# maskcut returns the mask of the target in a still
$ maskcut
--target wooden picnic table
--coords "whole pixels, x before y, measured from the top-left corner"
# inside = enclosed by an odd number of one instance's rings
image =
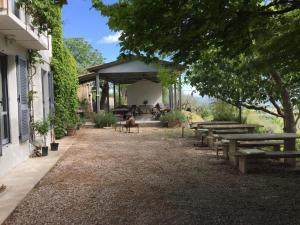
[[[191,124],[191,128],[194,129],[201,128],[202,125],[215,125],[230,124],[238,124],[238,122],[234,121],[204,121],[200,122],[194,122]]]
[[[249,133],[247,134],[229,134],[221,135],[219,136],[223,139],[229,140],[229,159],[235,166],[238,164],[236,155],[238,148],[238,142],[241,141],[249,141],[268,140],[281,140],[296,139],[300,138],[300,135],[293,133],[276,133],[268,134],[270,133],[263,134],[253,133]]]
[[[251,133],[253,133],[256,127],[258,127],[262,125],[252,124],[217,124],[215,125],[202,125],[201,128],[206,129],[208,129],[208,136],[212,136],[215,129],[216,130],[220,130],[237,129],[246,129]]]

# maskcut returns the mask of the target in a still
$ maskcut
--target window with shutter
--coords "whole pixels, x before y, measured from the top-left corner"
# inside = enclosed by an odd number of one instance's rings
[[[19,123],[20,139],[23,143],[29,139],[29,119],[28,98],[28,87],[27,66],[27,61],[19,57],[17,57],[17,71],[18,91],[18,95],[19,115]]]

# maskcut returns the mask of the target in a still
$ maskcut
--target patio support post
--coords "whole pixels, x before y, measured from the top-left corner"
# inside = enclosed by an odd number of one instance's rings
[[[182,87],[181,74],[179,77],[179,109],[181,112],[182,108]]]
[[[114,107],[115,109],[117,105],[116,102],[116,86],[114,82],[113,84],[113,88],[114,102]]]
[[[96,75],[96,111],[97,113],[100,112],[100,76],[98,72]]]
[[[120,107],[121,103],[121,86],[122,85],[118,84],[118,97],[119,99],[118,104]]]
[[[108,88],[107,93],[108,91],[107,96],[107,105],[106,109],[107,107],[107,112],[111,111],[110,110],[110,104],[109,97],[110,99],[109,92],[109,81],[108,83]]]
[[[171,110],[175,109],[173,107],[173,85],[170,85],[169,90],[169,105]]]
[[[177,105],[178,107],[177,102],[177,86],[175,82],[174,87],[174,109],[177,110]]]

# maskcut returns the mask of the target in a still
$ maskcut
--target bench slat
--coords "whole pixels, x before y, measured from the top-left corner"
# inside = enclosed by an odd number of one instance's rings
[[[242,141],[238,142],[238,145],[241,146],[249,147],[252,146],[275,146],[282,145],[285,143],[282,141]]]
[[[254,155],[254,156],[258,155],[262,155],[266,154],[266,152],[259,149],[240,149],[239,151],[238,149],[237,155],[240,156],[247,156]]]

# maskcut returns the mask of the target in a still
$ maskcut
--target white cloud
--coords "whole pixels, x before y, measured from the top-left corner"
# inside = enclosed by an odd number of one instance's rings
[[[117,32],[117,33],[106,36],[105,36],[100,40],[97,42],[100,44],[110,44],[119,43],[119,38],[121,34],[121,32]]]

